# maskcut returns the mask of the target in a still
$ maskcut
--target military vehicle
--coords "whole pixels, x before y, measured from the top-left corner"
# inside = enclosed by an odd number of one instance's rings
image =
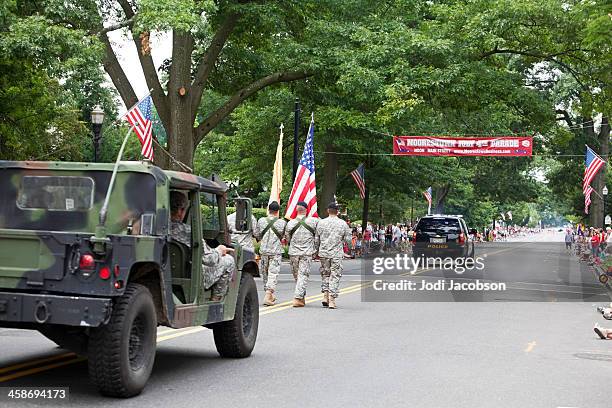
[[[226,187],[224,183],[181,172],[163,170],[147,162],[128,162],[117,159],[116,163],[23,162],[0,161],[0,327],[37,330],[60,346],[88,357],[89,375],[102,394],[127,398],[141,393],[148,379],[154,363],[158,325],[177,329],[202,325],[213,330],[216,348],[222,357],[240,358],[249,356],[254,348],[259,322],[258,296],[253,276],[260,276],[254,254],[230,242],[226,214]],[[211,300],[211,291],[205,289],[202,277],[202,240],[212,247],[222,244],[232,248],[238,272],[230,278],[229,290],[220,302]],[[169,195],[175,190],[186,193],[191,205],[184,221],[192,226],[192,246],[175,241],[169,233],[170,218]],[[251,202],[247,199],[238,199],[235,204],[237,210],[236,230],[247,233],[251,228]]]

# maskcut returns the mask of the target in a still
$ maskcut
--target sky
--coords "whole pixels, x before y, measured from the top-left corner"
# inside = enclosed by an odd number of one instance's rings
[[[139,99],[144,97],[148,92],[147,87],[138,57],[136,47],[132,39],[126,36],[127,30],[119,30],[109,33],[109,38],[119,61]],[[172,47],[170,31],[163,33],[153,33],[151,36],[151,52],[156,69],[162,64],[164,60],[171,57]],[[125,113],[127,109],[118,97],[118,113],[121,115]],[[112,82],[107,75],[108,84],[112,87]]]

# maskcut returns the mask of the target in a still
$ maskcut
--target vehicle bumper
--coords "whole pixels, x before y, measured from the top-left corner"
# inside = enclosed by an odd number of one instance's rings
[[[462,256],[466,253],[467,248],[463,246],[453,245],[448,245],[443,247],[436,245],[423,244],[419,245],[413,246],[413,253],[422,254],[427,257],[457,257]]]
[[[7,292],[0,292],[0,326],[4,323],[19,323],[57,324],[73,326],[96,327],[106,323],[110,315],[111,309],[111,299],[105,298],[98,298],[41,294],[30,294]]]

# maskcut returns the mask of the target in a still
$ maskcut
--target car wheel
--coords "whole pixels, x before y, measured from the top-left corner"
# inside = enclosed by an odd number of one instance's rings
[[[88,364],[90,378],[102,394],[117,397],[130,397],[140,394],[149,379],[153,367],[156,349],[156,338],[157,320],[155,307],[151,293],[144,285],[132,283],[127,286],[124,294],[113,304],[113,310],[109,323],[101,327],[92,329],[88,348],[89,360]]]
[[[234,320],[217,323],[212,326],[215,344],[217,350],[222,357],[237,358],[244,358],[249,356],[254,348],[258,332],[259,316],[259,303],[256,285],[252,276],[247,273],[243,273],[241,278]]]

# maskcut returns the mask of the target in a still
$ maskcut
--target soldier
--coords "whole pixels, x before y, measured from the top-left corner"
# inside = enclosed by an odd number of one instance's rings
[[[231,254],[233,249],[220,245],[213,249],[207,244],[205,240],[202,240],[202,270],[205,290],[212,289],[211,301],[221,301],[227,292],[230,277],[234,275],[236,271],[234,260]],[[176,191],[172,191],[170,197],[171,217],[170,234],[177,241],[191,248],[191,226],[183,222],[189,205],[188,199],[183,193]]]
[[[281,243],[285,230],[286,222],[279,218],[280,205],[275,200],[268,205],[268,217],[263,217],[257,222],[256,237],[260,242],[261,270],[263,277],[265,294],[263,305],[268,306],[274,305],[276,298],[274,294],[276,289],[281,263],[283,248]]]
[[[305,300],[306,290],[310,273],[310,262],[315,251],[314,244],[314,237],[318,220],[317,218],[307,217],[307,205],[304,201],[297,202],[297,217],[286,224],[285,235],[289,244],[289,249],[290,263],[292,271],[296,284],[293,303],[293,307],[305,307]]]
[[[342,262],[344,256],[343,243],[346,242],[350,247],[352,233],[350,228],[346,222],[338,217],[338,208],[337,203],[333,202],[329,204],[327,209],[329,216],[318,223],[315,236],[315,242],[317,253],[320,258],[321,265],[320,270],[322,280],[321,289],[323,296],[322,305],[331,309],[335,309],[336,305],[335,301],[338,296],[339,288],[339,284],[343,269]]]
[[[230,214],[227,219],[228,223],[228,228],[231,235],[231,240],[236,242],[244,248],[254,252],[255,250],[253,241],[254,231],[242,232],[237,231],[235,226],[236,222],[236,212]],[[252,229],[255,230],[257,225],[257,221],[253,215],[252,217]]]

